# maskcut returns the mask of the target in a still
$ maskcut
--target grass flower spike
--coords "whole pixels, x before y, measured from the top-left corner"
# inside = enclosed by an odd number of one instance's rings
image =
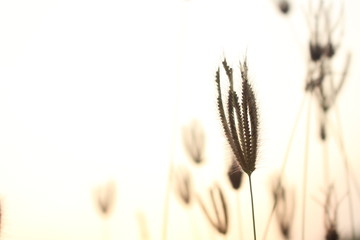
[[[236,190],[240,189],[242,181],[243,173],[236,162],[237,161],[233,159],[231,164],[229,168],[227,173],[228,177],[229,180],[233,189]]]
[[[215,214],[211,214],[210,212],[203,202],[199,196],[198,198],[199,204],[205,215],[213,227],[220,233],[224,235],[228,232],[229,222],[228,209],[224,194],[221,188],[216,184],[210,189],[210,195],[211,199],[212,209]]]
[[[196,164],[200,164],[204,162],[205,139],[205,134],[203,129],[201,125],[198,121],[194,120],[187,126],[183,128],[183,141],[185,148],[185,149],[192,161]]]
[[[239,101],[239,97],[237,93],[234,89],[233,78],[233,69],[229,67],[225,58],[222,64],[229,81],[229,86],[227,102],[227,110],[225,111],[221,92],[220,75],[220,69],[217,70],[216,75],[217,90],[218,94],[217,103],[221,122],[226,138],[235,157],[242,170],[248,175],[250,188],[252,210],[254,238],[256,240],[256,234],[255,219],[252,188],[251,175],[255,169],[255,165],[257,157],[258,143],[258,121],[257,106],[254,93],[248,79],[248,69],[246,59],[240,65],[242,83],[241,104]]]
[[[187,206],[191,204],[192,200],[192,189],[191,176],[189,172],[186,168],[182,167],[178,167],[176,170],[175,175],[176,179],[176,183],[175,187],[177,195],[178,195],[180,200]]]
[[[229,67],[225,59],[222,63],[229,81],[229,86],[227,108],[227,117],[226,115],[221,94],[220,79],[220,70],[218,69],[216,76],[217,89],[218,93],[217,103],[221,121],[225,135],[237,161],[244,172],[250,176],[255,169],[255,165],[257,156],[258,140],[258,122],[257,107],[253,90],[249,83],[247,73],[248,75],[248,67],[245,59],[244,63],[240,65],[241,71],[242,85],[241,104],[240,106],[238,93],[234,90],[233,81],[233,69]]]

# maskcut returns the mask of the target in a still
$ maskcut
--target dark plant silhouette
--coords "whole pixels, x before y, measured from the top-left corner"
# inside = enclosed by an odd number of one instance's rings
[[[210,213],[209,207],[208,209],[203,202],[200,197],[198,197],[198,201],[205,215],[209,221],[212,226],[220,233],[225,235],[227,233],[229,224],[228,211],[227,204],[225,199],[224,194],[219,185],[215,184],[210,190],[211,205],[210,210],[215,213]]]
[[[237,215],[236,228],[238,228],[239,236],[240,239],[244,238],[243,237],[243,233],[242,218],[240,202],[241,198],[240,197],[240,191],[238,191],[240,188],[242,183],[243,177],[243,173],[239,165],[235,159],[234,155],[231,160],[231,164],[228,168],[227,175],[230,183],[236,195],[236,201]]]
[[[307,177],[307,167],[309,147],[310,111],[312,99],[318,104],[319,128],[319,134],[323,149],[323,169],[325,186],[329,187],[329,177],[328,150],[327,146],[329,122],[329,113],[332,108],[337,116],[337,120],[339,131],[338,136],[339,146],[342,153],[346,173],[345,173],[349,204],[350,216],[350,221],[352,226],[353,238],[355,238],[354,229],[352,204],[349,177],[350,176],[348,162],[345,152],[342,139],[339,115],[336,105],[337,98],[345,82],[350,64],[351,58],[350,52],[346,57],[344,63],[339,65],[339,60],[335,64],[334,60],[339,59],[340,53],[340,46],[343,30],[341,24],[343,20],[343,3],[340,1],[341,7],[339,8],[333,7],[333,3],[321,0],[319,1],[309,2],[310,7],[308,21],[310,36],[306,50],[309,57],[308,64],[307,75],[305,81],[305,97],[310,96],[306,128],[306,138],[304,156],[303,190],[302,203],[302,227],[301,234],[303,240],[305,235],[306,211]],[[282,184],[282,175],[284,171],[290,146],[290,143],[287,148],[278,183],[278,189]],[[277,201],[274,201],[274,205],[264,235],[266,239],[266,234],[271,221],[271,218],[277,207]],[[289,143],[292,141],[295,129],[300,115],[298,114]],[[313,2],[318,3],[313,10]],[[336,13],[332,12],[335,8]],[[338,17],[334,18],[335,14]]]
[[[204,157],[205,139],[204,131],[201,125],[197,120],[193,120],[188,126],[184,127],[182,132],[183,134],[183,141],[185,148],[186,151],[192,161],[196,164],[200,164],[204,161]]]
[[[339,131],[339,146],[343,156],[342,158],[345,170],[346,186],[349,193],[348,198],[349,204],[350,220],[352,228],[353,239],[355,236],[353,214],[353,206],[351,196],[349,165],[342,139],[339,120],[339,114],[335,104],[337,98],[344,84],[350,64],[351,57],[350,53],[348,53],[340,75],[337,75],[333,67],[334,58],[339,56],[338,51],[343,33],[343,29],[341,26],[343,15],[343,2],[337,18],[331,17],[333,7],[332,3],[326,3],[320,0],[314,12],[310,9],[309,25],[310,31],[309,52],[310,58],[305,90],[314,96],[319,106],[318,109],[320,120],[319,134],[324,151],[323,158],[324,181],[327,188],[329,185],[329,170],[327,146],[328,130],[328,114],[330,109],[334,108],[337,119]],[[304,192],[306,195],[306,177],[304,178]],[[305,222],[305,214],[303,214],[303,226]],[[305,200],[303,209],[305,209]]]
[[[275,211],[280,230],[280,231],[282,235],[286,240],[290,239],[291,231],[291,226],[293,221],[295,208],[295,199],[294,192],[292,191],[287,190],[281,183],[281,185],[277,185],[278,181],[277,180],[273,186],[272,191],[272,193],[274,202],[276,202],[276,206],[277,206]]]
[[[339,18],[334,22],[331,21],[330,14],[331,6],[324,5],[324,1],[320,1],[315,13],[309,19],[310,36],[309,45],[309,52],[310,58],[307,77],[305,90],[314,94],[318,102],[323,115],[321,119],[320,135],[322,140],[326,140],[326,120],[324,120],[329,109],[333,106],[338,95],[345,81],[350,63],[350,54],[348,54],[341,74],[340,75],[338,83],[335,83],[335,78],[332,65],[332,61],[340,45],[340,40],[335,45],[334,41],[336,32],[342,19],[342,9],[339,14]]]
[[[280,12],[284,15],[290,14],[289,13],[291,9],[291,4],[290,0],[273,0],[277,7]]]
[[[230,181],[231,185],[234,190],[238,190],[241,186],[242,181],[243,173],[240,168],[238,164],[235,159],[232,159],[232,161],[227,173],[229,181]]]
[[[308,21],[310,30],[310,39],[309,44],[310,60],[314,62],[320,61],[323,58],[331,58],[337,53],[337,49],[339,48],[341,39],[343,34],[343,30],[340,25],[343,20],[343,3],[336,19],[332,18],[330,15],[333,8],[333,5],[329,4],[325,5],[324,1],[319,1],[317,8],[313,11],[311,3],[310,6]]]
[[[339,236],[337,229],[337,213],[338,205],[342,202],[336,202],[335,194],[333,185],[330,185],[326,193],[326,197],[324,206],[324,214],[326,234],[325,237],[326,240],[336,240],[340,239]]]
[[[227,102],[227,115],[225,114],[225,110],[223,104],[220,82],[220,69],[217,70],[216,75],[217,92],[218,94],[217,101],[220,118],[227,142],[228,142],[237,162],[243,171],[248,175],[250,188],[253,221],[254,239],[256,239],[255,217],[253,199],[251,175],[255,169],[255,165],[257,157],[258,141],[258,121],[257,106],[254,92],[253,91],[248,79],[248,68],[246,58],[240,65],[240,69],[242,81],[241,106],[240,104],[238,94],[234,89],[233,80],[233,69],[229,67],[225,58],[222,64],[229,81],[229,86]]]
[[[190,205],[192,200],[192,191],[191,176],[189,172],[186,168],[182,167],[178,167],[175,171],[175,188],[177,195],[182,202],[186,205]]]
[[[242,81],[242,95],[241,104],[240,106],[238,94],[233,88],[233,70],[228,65],[224,58],[223,65],[230,84],[228,92],[227,108],[228,116],[226,116],[222,101],[220,82],[220,69],[216,73],[216,79],[218,94],[217,102],[221,121],[226,138],[233,152],[236,159],[243,171],[250,176],[255,169],[255,165],[257,156],[258,140],[258,123],[257,106],[254,93],[248,81],[248,69],[246,59],[245,59],[243,64],[240,64]]]
[[[94,194],[97,207],[99,211],[103,217],[108,217],[114,206],[115,200],[115,198],[116,186],[114,182],[109,182],[95,189],[95,194]]]

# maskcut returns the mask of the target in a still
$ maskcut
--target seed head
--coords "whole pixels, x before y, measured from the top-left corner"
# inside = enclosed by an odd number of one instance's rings
[[[283,14],[287,14],[289,12],[290,8],[290,3],[286,0],[281,0],[278,2],[278,6],[280,10]]]
[[[258,142],[258,121],[257,106],[255,96],[251,86],[248,80],[248,69],[246,59],[240,65],[242,83],[241,104],[240,104],[238,95],[233,86],[233,70],[228,65],[225,58],[223,64],[223,68],[224,68],[229,81],[229,86],[227,102],[227,117],[226,115],[222,100],[220,82],[220,70],[218,69],[216,73],[216,79],[218,95],[217,101],[219,113],[223,129],[227,140],[236,159],[243,171],[250,176],[255,169],[255,164],[257,156]]]
[[[200,164],[205,161],[204,160],[205,140],[205,136],[204,131],[201,125],[198,121],[194,120],[189,124],[189,125],[183,128],[182,136],[185,149],[192,161],[196,164]]]
[[[216,184],[213,188],[210,189],[210,194],[212,206],[212,210],[213,210],[215,214],[211,214],[210,212],[203,202],[200,197],[198,197],[199,203],[204,213],[212,226],[220,233],[226,235],[229,225],[228,209],[227,206],[223,192],[220,187]],[[217,194],[215,196],[215,192],[216,190]]]
[[[240,168],[238,163],[237,163],[235,159],[233,159],[231,164],[228,170],[228,177],[232,186],[234,190],[238,190],[240,188],[242,181],[243,173]]]
[[[192,199],[191,176],[189,172],[186,168],[182,167],[178,167],[176,170],[175,175],[176,179],[176,183],[175,188],[176,186],[176,192],[182,202],[186,205],[190,205]]]
[[[310,42],[309,46],[310,56],[312,61],[316,62],[320,60],[323,53],[323,50],[319,43],[316,43]]]
[[[115,198],[115,183],[113,182],[109,182],[99,187],[95,190],[95,200],[98,208],[103,216],[106,217],[109,215],[113,207]]]

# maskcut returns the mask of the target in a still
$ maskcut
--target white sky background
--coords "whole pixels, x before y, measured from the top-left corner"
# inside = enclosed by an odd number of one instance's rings
[[[222,132],[217,118],[214,74],[224,55],[236,70],[239,62],[247,53],[251,78],[258,97],[261,122],[261,147],[258,170],[253,174],[258,221],[258,233],[261,237],[270,205],[264,199],[269,196],[267,177],[280,165],[291,129],[302,98],[307,56],[305,52],[307,36],[305,20],[301,9],[307,6],[303,3],[297,3],[290,17],[281,16],[270,0],[248,1],[232,0],[210,1],[195,0],[183,1],[107,1],[39,1],[0,1],[0,194],[3,205],[3,238],[11,240],[101,239],[103,226],[92,198],[92,189],[104,181],[114,178],[118,189],[117,202],[110,220],[112,239],[139,239],[136,212],[143,211],[146,215],[152,239],[160,239],[162,209],[169,159],[189,165],[181,143],[181,127],[195,117],[202,122],[207,134],[207,163],[201,168],[194,169],[198,190],[204,194],[215,179],[226,185],[223,178],[224,158]],[[357,145],[360,137],[358,101],[359,78],[358,61],[360,35],[358,29],[358,1],[349,1],[346,5],[346,23],[342,57],[349,48],[353,56],[348,80],[339,99],[339,103],[346,147],[354,169],[359,169],[360,152]],[[313,199],[323,199],[317,164],[310,160],[309,207],[320,217],[309,221],[309,236],[322,237],[322,211]],[[189,224],[182,208],[172,194],[171,202],[169,239],[184,239],[180,232],[189,230]],[[294,185],[300,182],[304,144],[303,137],[301,133],[296,139],[288,174]],[[340,230],[349,231],[346,202],[340,206]],[[202,227],[198,232],[206,237],[208,226],[199,209],[195,206],[195,217]],[[248,186],[244,184],[243,191],[244,219],[250,219]],[[343,175],[343,166],[335,161],[333,170],[339,180]],[[312,150],[312,160],[321,158],[321,151]],[[321,148],[315,139],[311,148]],[[344,188],[339,188],[338,195],[346,194]],[[316,138],[316,125],[314,124],[312,138]],[[304,117],[299,129],[305,130]],[[359,207],[359,199],[355,197],[354,202]],[[299,229],[300,220],[293,227]],[[294,234],[295,239],[300,239],[300,234]],[[301,203],[297,202],[299,215]],[[246,234],[252,234],[248,227]]]

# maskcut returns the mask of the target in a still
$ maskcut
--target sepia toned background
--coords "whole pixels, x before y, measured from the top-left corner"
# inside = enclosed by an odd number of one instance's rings
[[[202,196],[214,182],[219,182],[224,188],[230,203],[236,201],[225,176],[230,158],[230,153],[226,146],[216,108],[215,73],[225,56],[239,80],[239,61],[247,56],[251,81],[259,102],[260,128],[260,149],[257,169],[253,175],[258,236],[262,236],[271,207],[271,176],[280,168],[293,125],[304,95],[304,81],[307,69],[309,29],[306,20],[309,1],[291,1],[292,7],[289,15],[282,15],[273,0],[187,0],[85,1],[81,0],[43,1],[5,0],[0,2],[0,168],[1,238],[11,240],[40,240],[103,239],[104,227],[112,239],[141,239],[138,216],[143,216],[151,239],[161,239],[165,195],[170,164],[183,164],[191,169],[196,190]],[[334,68],[341,72],[346,53],[351,52],[351,63],[346,82],[338,99],[338,105],[346,150],[355,175],[360,168],[360,134],[359,85],[360,72],[359,63],[360,45],[359,18],[360,2],[344,0],[343,35],[340,39],[339,62]],[[313,110],[310,137],[307,237],[320,240],[324,234],[323,210],[318,201],[324,199],[320,158],[322,153],[318,136],[316,114]],[[168,239],[195,239],[194,232],[202,239],[225,239],[213,231],[196,202],[189,208],[184,207],[172,191],[169,200]],[[297,197],[293,239],[300,239],[300,210],[306,111],[304,110],[292,145],[286,176],[289,184],[296,187]],[[206,138],[205,162],[202,167],[192,165],[185,153],[182,138],[182,128],[196,118],[204,127]],[[108,180],[116,183],[115,205],[109,217],[104,221],[94,201],[94,189]],[[345,173],[337,143],[333,138],[329,147],[332,160],[331,173],[339,199],[347,194],[344,177]],[[249,187],[245,183],[240,192],[245,240],[252,237]],[[346,201],[339,206],[338,232],[350,235],[350,229],[348,205]],[[360,200],[352,181],[352,192],[355,211],[359,211]],[[278,236],[278,230],[273,222],[269,236]],[[230,224],[230,234],[236,235],[236,226]],[[360,219],[355,214],[355,225],[360,226]],[[333,9],[340,9],[341,4],[336,2]]]

